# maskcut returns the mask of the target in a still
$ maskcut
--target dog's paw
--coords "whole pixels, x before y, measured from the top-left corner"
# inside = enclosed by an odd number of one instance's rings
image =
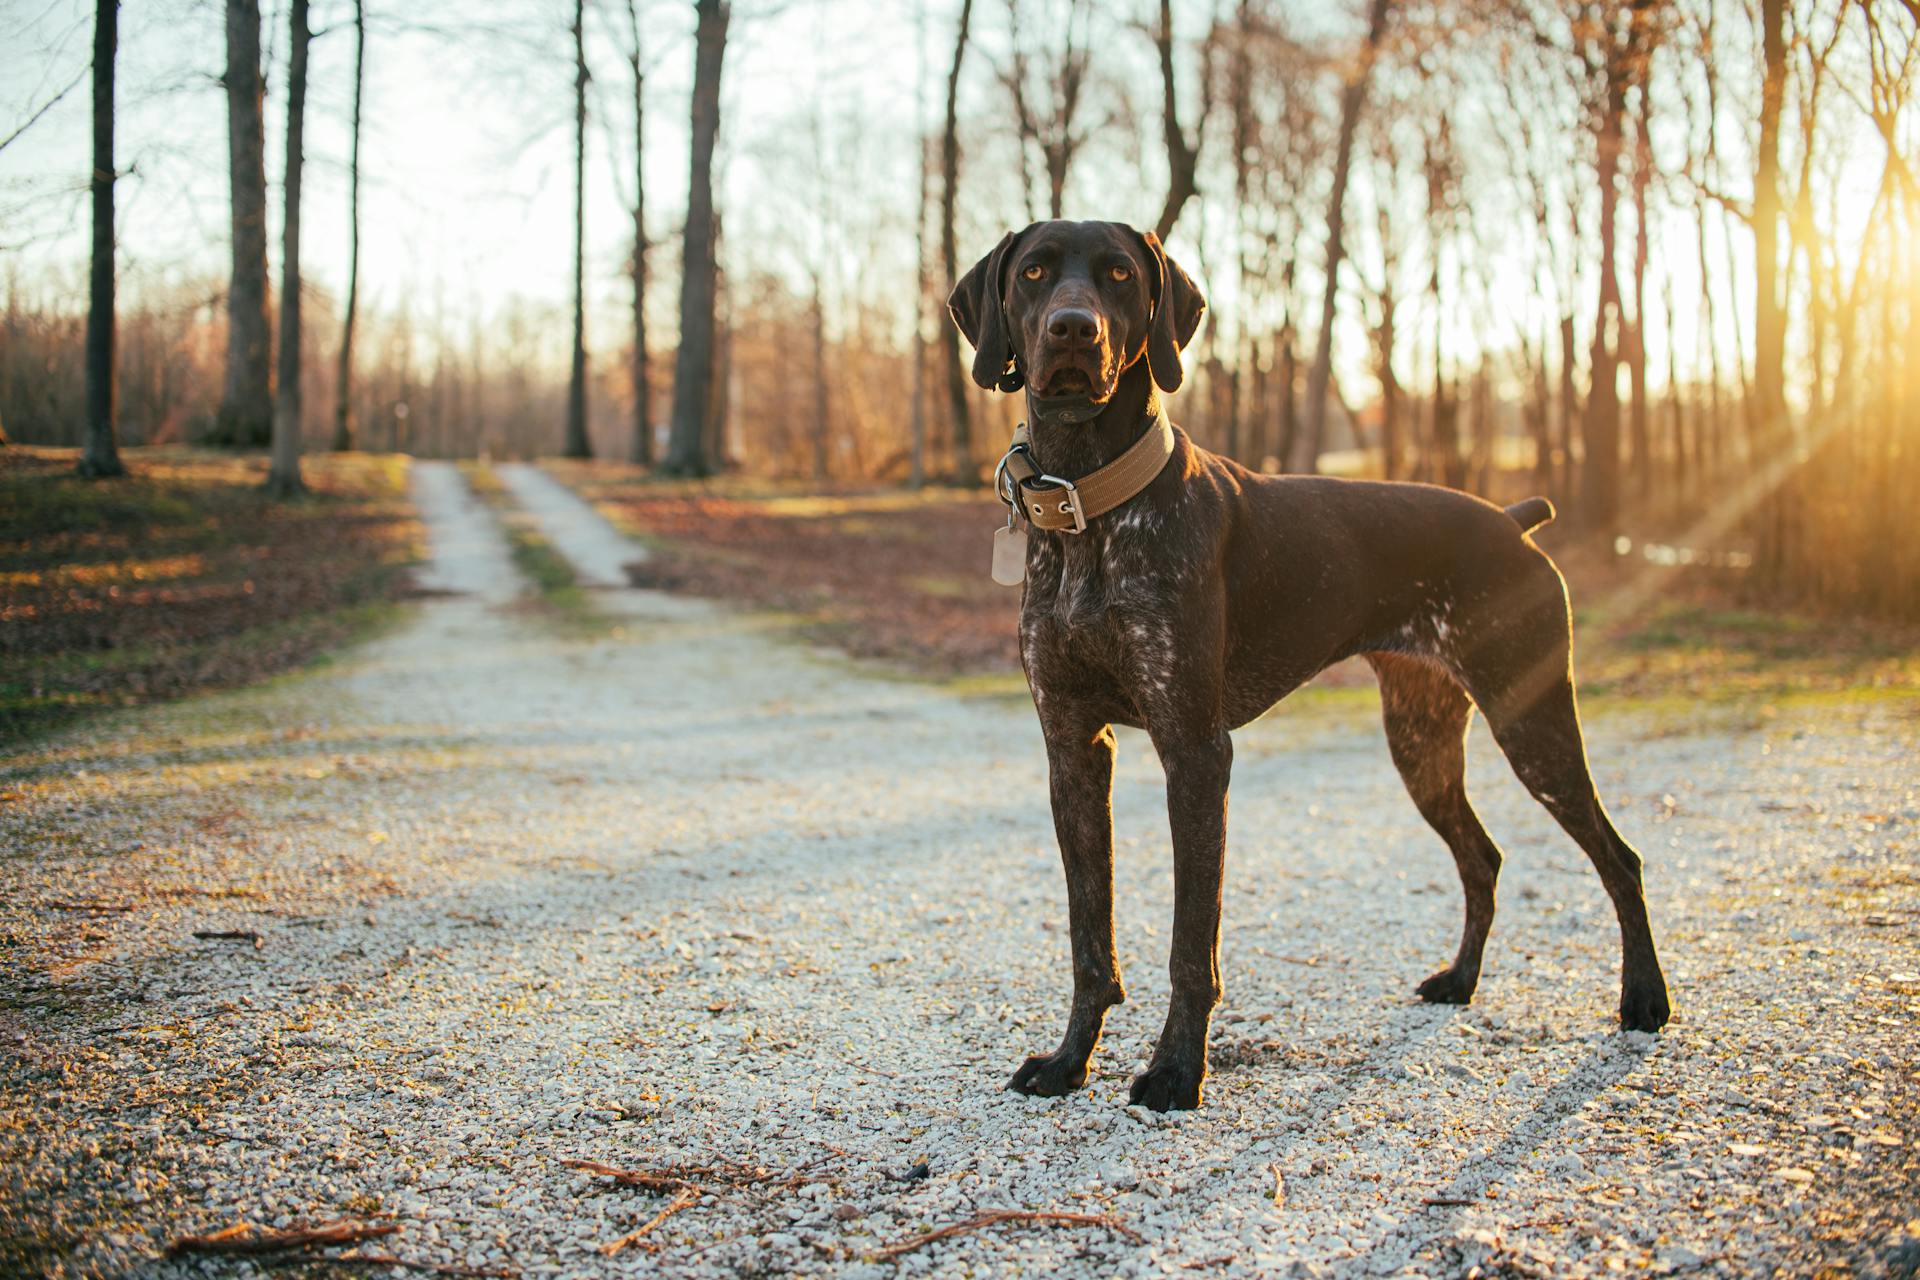
[[[1178,1062],[1169,1061],[1155,1063],[1133,1080],[1129,1095],[1129,1105],[1143,1105],[1155,1112],[1197,1109],[1201,1104],[1205,1072],[1203,1066],[1191,1066]]]
[[[1623,990],[1620,1008],[1620,1024],[1623,1031],[1657,1032],[1670,1020],[1671,1010],[1668,994],[1663,980],[1628,987]]]
[[[1450,967],[1434,974],[1418,985],[1417,994],[1423,1000],[1430,1003],[1463,1005],[1470,1003],[1477,985],[1477,975],[1472,979],[1466,978],[1455,969]]]
[[[1053,1054],[1031,1056],[1017,1069],[1006,1087],[1023,1095],[1047,1097],[1060,1096],[1079,1089],[1085,1084],[1088,1074],[1088,1059],[1084,1056],[1076,1059],[1057,1051]]]

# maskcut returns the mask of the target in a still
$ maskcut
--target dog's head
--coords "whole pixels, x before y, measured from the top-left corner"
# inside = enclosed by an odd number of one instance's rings
[[[971,373],[979,386],[1011,392],[1026,384],[1038,396],[1084,395],[1099,405],[1112,396],[1122,372],[1144,356],[1156,383],[1170,393],[1184,381],[1179,351],[1189,344],[1205,310],[1205,300],[1185,271],[1167,255],[1156,235],[1111,222],[1048,221],[1009,234],[956,284],[947,304],[956,325],[977,350]]]

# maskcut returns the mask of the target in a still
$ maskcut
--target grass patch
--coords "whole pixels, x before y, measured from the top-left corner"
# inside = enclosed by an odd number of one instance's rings
[[[1599,700],[1671,704],[1678,709],[1703,703],[1756,710],[1787,705],[1920,699],[1920,637],[1885,624],[1750,609],[1725,601],[1691,595],[1657,602],[1632,619],[1611,622],[1582,614],[1576,616],[1576,664],[1584,696]]]
[[[1015,631],[1020,592],[992,584],[986,572],[993,530],[1005,522],[1003,508],[983,489],[815,489],[730,476],[699,482],[662,480],[624,463],[549,462],[542,465],[652,550],[639,585],[747,603],[793,615],[804,634],[859,658],[879,660],[921,677],[952,681],[997,676],[1021,689]]]
[[[590,594],[580,584],[570,563],[553,547],[532,517],[519,508],[489,463],[470,460],[459,465],[479,497],[503,524],[514,565],[536,590],[530,605],[549,621],[573,631],[596,633],[614,626],[612,621],[597,608]]]
[[[288,503],[271,502],[264,494],[265,459],[175,447],[124,449],[129,476],[98,482],[74,475],[74,450],[13,446],[0,451],[0,742],[19,741],[91,712],[244,683],[296,668],[329,649],[362,637],[387,620],[409,587],[407,571],[421,556],[421,531],[405,493],[407,460],[396,455],[313,455],[302,461],[310,494]]]

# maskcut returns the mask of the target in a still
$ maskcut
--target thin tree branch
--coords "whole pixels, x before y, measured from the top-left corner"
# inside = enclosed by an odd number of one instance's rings
[[[90,64],[82,67],[69,83],[34,112],[30,117],[3,140],[0,140],[0,151],[2,151],[34,125],[88,77],[91,70]]]

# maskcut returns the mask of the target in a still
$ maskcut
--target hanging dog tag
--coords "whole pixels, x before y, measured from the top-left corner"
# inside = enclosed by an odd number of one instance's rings
[[[1014,527],[1011,522],[999,528],[994,533],[991,575],[994,582],[1004,586],[1018,585],[1024,580],[1027,538],[1024,528]]]

